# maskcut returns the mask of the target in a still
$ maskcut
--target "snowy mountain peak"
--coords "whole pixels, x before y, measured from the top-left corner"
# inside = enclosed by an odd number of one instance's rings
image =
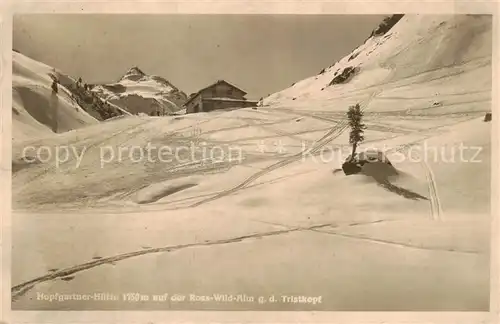
[[[165,87],[162,92],[176,91],[180,91],[174,85],[164,78],[160,76],[156,75],[149,75],[144,72],[138,67],[134,66],[127,71],[118,81],[120,83],[123,81],[127,82],[127,80],[137,82],[139,83],[144,82],[156,82],[161,87]]]
[[[102,98],[134,114],[143,113],[156,115],[157,114],[169,114],[178,111],[187,98],[185,94],[164,78],[156,75],[149,75],[145,73],[138,67],[134,66],[127,71],[116,83],[104,84],[97,85],[91,89]]]
[[[177,88],[171,83],[167,80],[162,77],[156,75],[152,75],[151,77],[150,75],[150,79],[155,81],[160,84],[168,88],[170,88],[174,91],[179,91],[179,89]]]
[[[131,68],[120,78],[120,81],[126,79],[136,81],[147,75],[139,68],[140,67],[135,66]]]

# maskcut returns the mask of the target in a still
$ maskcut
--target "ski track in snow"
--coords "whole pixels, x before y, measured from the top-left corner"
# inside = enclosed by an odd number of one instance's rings
[[[116,262],[131,258],[154,253],[171,252],[187,248],[192,248],[236,243],[248,240],[286,234],[295,232],[308,231],[365,241],[374,243],[406,248],[456,253],[477,254],[479,251],[450,249],[431,248],[396,242],[388,240],[377,239],[334,231],[323,231],[322,228],[335,228],[340,225],[333,223],[318,224],[309,226],[291,226],[283,224],[260,221],[256,221],[270,224],[285,228],[284,229],[272,231],[249,234],[226,239],[214,240],[206,240],[203,242],[199,242],[145,249],[120,254],[108,257],[99,258],[95,260],[52,272],[25,282],[16,285],[11,288],[11,299],[13,303],[38,284],[49,281],[58,279],[99,266],[107,264],[115,264]],[[341,225],[350,227],[353,226],[368,225],[395,220],[382,220],[362,222],[355,222]]]
[[[442,213],[441,205],[438,194],[437,189],[435,178],[433,172],[431,168],[425,159],[422,159],[422,164],[425,171],[427,180],[430,198],[431,213],[433,220],[442,220],[442,216],[443,212]]]
[[[316,141],[314,146],[302,152],[295,154],[288,158],[269,166],[254,174],[236,186],[232,188],[217,194],[209,198],[196,202],[189,207],[196,207],[201,205],[221,198],[236,192],[261,177],[273,171],[295,162],[309,153],[313,154],[317,152],[326,145],[342,134],[348,127],[348,120],[344,120],[337,124],[329,131]],[[369,104],[382,90],[377,90],[372,93],[369,98],[368,98],[360,104],[363,110],[365,110]]]
[[[180,249],[224,244],[240,242],[244,240],[259,238],[290,233],[292,232],[303,231],[335,225],[333,224],[329,223],[304,227],[298,227],[261,233],[257,233],[240,236],[232,238],[193,243],[146,249],[120,254],[114,256],[101,258],[97,260],[81,264],[68,268],[59,270],[16,285],[11,288],[12,297],[12,301],[16,301],[20,297],[31,289],[36,285],[40,283],[60,278],[98,266],[115,262],[142,255],[154,253],[175,251]]]
[[[141,126],[142,126],[153,121],[148,120],[143,122],[121,130],[109,136],[102,140],[97,142],[90,145],[87,149],[96,147],[124,133],[132,131],[133,136],[128,136],[124,142],[128,141],[132,137],[141,131]],[[50,172],[57,168],[57,166],[51,163],[51,164],[43,169],[31,178],[27,179],[17,192],[17,194],[23,191],[29,184],[38,179],[44,176]],[[73,161],[74,160],[68,160],[61,163],[60,166]]]
[[[143,126],[159,121],[156,119],[148,119],[132,126],[121,129],[113,134],[86,147],[86,151],[93,148],[97,147],[125,133],[128,135],[124,139],[116,146],[119,147],[123,144],[134,138],[144,130]],[[31,177],[24,182],[22,186],[16,190],[16,195],[20,193],[30,185],[34,181],[46,175],[58,167],[56,165],[51,163],[35,175]],[[207,119],[199,122],[196,124],[187,126],[173,131],[168,134],[169,137],[174,136],[178,132],[195,127],[203,123],[209,122],[211,120]],[[60,163],[59,167],[74,161],[69,159]]]

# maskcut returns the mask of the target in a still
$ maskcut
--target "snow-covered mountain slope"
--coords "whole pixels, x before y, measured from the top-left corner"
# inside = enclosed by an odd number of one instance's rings
[[[53,142],[59,144],[67,140],[78,145],[79,138],[98,143],[105,141],[112,146],[128,145],[142,147],[148,143],[173,145],[177,138],[181,146],[196,137],[209,143],[210,147],[221,144],[236,145],[244,154],[243,165],[285,160],[277,164],[282,168],[302,160],[297,154],[333,150],[341,155],[332,163],[336,166],[350,150],[345,111],[350,104],[361,102],[364,110],[365,140],[359,148],[376,147],[388,152],[390,160],[393,154],[431,138],[452,132],[456,137],[454,141],[466,140],[467,132],[457,132],[453,129],[466,122],[471,127],[489,127],[487,123],[478,122],[491,108],[491,44],[492,16],[468,16],[406,15],[385,35],[370,38],[352,54],[318,75],[298,82],[292,87],[265,98],[263,107],[206,113],[156,119],[144,119],[144,125],[133,119],[118,120],[70,134]],[[156,164],[148,161],[142,169],[126,157],[117,164],[109,163],[104,166],[113,166],[113,172],[106,173],[107,185],[102,187],[102,169],[92,167],[98,157],[99,149],[95,148],[96,159],[92,158],[93,150],[87,151],[88,167],[75,173],[82,195],[89,191],[86,186],[92,186],[92,193],[101,199],[119,191],[136,192],[134,188],[193,173],[203,173],[213,169],[226,171],[234,166],[227,161],[215,167],[205,161],[184,162],[175,160]],[[25,204],[50,204],[52,198],[43,191],[49,184],[30,187],[16,198],[20,207]],[[327,86],[336,75],[336,71],[348,66],[359,67],[359,73],[346,83]],[[152,79],[133,69],[120,82],[138,84]],[[52,193],[62,192],[59,201],[74,202],[73,196],[65,196],[69,190],[59,183]],[[164,138],[167,131],[174,137],[167,143]],[[22,171],[17,178],[22,183],[23,176],[30,177],[29,171],[24,176]],[[483,168],[484,177],[489,177],[489,168]],[[487,131],[481,141],[489,144]],[[13,156],[20,154],[21,150],[14,147]],[[29,191],[37,192],[39,196],[35,200]],[[172,172],[162,172],[167,164]],[[236,174],[232,180],[241,178]],[[37,182],[44,180],[36,177]]]
[[[490,15],[458,15],[454,16],[432,15],[405,15],[397,24],[384,35],[371,37],[351,53],[331,66],[326,68],[319,74],[297,82],[291,87],[271,95],[262,101],[264,106],[295,108],[322,111],[346,111],[349,105],[370,100],[368,112],[394,110],[409,111],[413,110],[428,114],[476,110],[489,110],[489,104],[491,87],[492,19]],[[468,97],[466,105],[457,103]],[[346,81],[338,77],[344,73]],[[397,105],[392,104],[397,100]]]
[[[60,84],[58,93],[53,96],[51,87],[53,80],[51,76],[55,76],[59,80],[73,80],[68,76],[50,66],[34,60],[20,53],[13,51],[13,84],[12,121],[13,139],[18,140],[48,136],[54,132],[60,133],[92,124],[96,124],[98,120],[90,115],[79,106],[72,97],[72,93],[64,86]]]
[[[133,67],[126,72],[116,83],[95,85],[92,90],[105,100],[125,109],[133,114],[144,113],[149,115],[153,115],[158,112],[162,115],[174,113],[181,109],[182,104],[187,100],[186,94],[181,91],[162,77],[151,75],[147,75],[137,67]]]
[[[37,161],[21,168],[13,174],[13,290],[13,309],[32,309],[38,293],[68,290],[80,293],[113,291],[117,294],[140,290],[145,294],[158,294],[166,291],[205,292],[234,291],[256,296],[275,294],[322,296],[324,301],[313,310],[362,311],[488,311],[490,303],[491,145],[492,122],[483,121],[484,114],[491,111],[491,68],[492,20],[490,16],[405,16],[387,34],[370,38],[354,52],[323,72],[265,99],[262,107],[177,116],[122,118],[27,144],[57,149],[69,143],[76,153],[65,161]],[[374,148],[383,150],[398,172],[389,176],[374,169],[346,177],[339,169],[350,150],[346,112],[349,105],[360,102],[365,111],[365,140],[358,149]],[[281,310],[312,310],[297,304],[242,304],[233,307]],[[73,301],[63,306],[86,308],[118,307]],[[121,307],[163,308],[167,305],[122,302]],[[13,159],[20,159],[24,145],[13,145]],[[210,309],[227,309],[227,303],[205,305]],[[346,67],[360,69],[350,79]],[[48,301],[38,308],[53,309],[55,304]],[[329,85],[339,75],[347,82]]]

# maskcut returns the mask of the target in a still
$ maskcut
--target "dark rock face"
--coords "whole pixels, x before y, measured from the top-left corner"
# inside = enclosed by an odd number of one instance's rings
[[[380,36],[385,34],[398,22],[403,18],[404,14],[394,14],[390,16],[385,18],[384,19],[375,30],[373,30],[370,36]]]
[[[360,53],[358,52],[353,54],[349,57],[348,61],[350,61],[356,58]]]
[[[117,83],[113,84],[103,84],[102,87],[106,88],[106,89],[115,93],[122,93],[126,91],[126,87],[121,84]]]
[[[484,118],[484,122],[488,122],[492,120],[492,113],[486,113],[485,117]]]
[[[331,86],[337,84],[341,84],[346,83],[359,72],[359,68],[357,67],[346,67],[342,72],[342,73],[336,76],[329,84],[329,86]]]

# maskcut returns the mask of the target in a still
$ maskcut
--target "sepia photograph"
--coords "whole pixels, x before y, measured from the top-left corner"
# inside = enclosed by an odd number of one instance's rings
[[[11,308],[15,311],[326,311],[486,312],[490,310],[492,207],[492,128],[493,40],[493,15],[484,14],[387,14],[78,14],[66,13],[14,14],[12,21],[12,70],[11,287]]]

